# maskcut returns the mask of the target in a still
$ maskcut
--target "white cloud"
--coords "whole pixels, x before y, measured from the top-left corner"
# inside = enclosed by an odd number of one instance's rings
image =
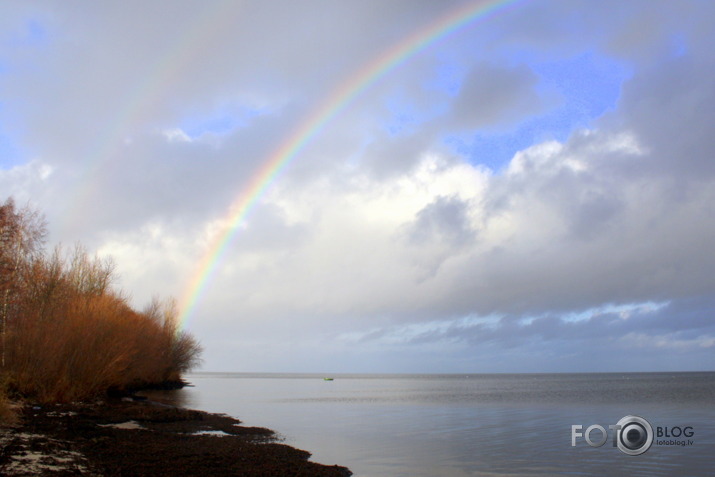
[[[18,165],[6,170],[0,169],[0,188],[6,196],[14,196],[18,202],[37,201],[39,196],[44,195],[43,190],[49,186],[55,169],[51,164],[37,160],[33,160],[25,164]]]
[[[168,142],[192,142],[192,138],[189,137],[184,131],[179,128],[172,128],[174,129],[169,129],[162,131],[162,133]]]

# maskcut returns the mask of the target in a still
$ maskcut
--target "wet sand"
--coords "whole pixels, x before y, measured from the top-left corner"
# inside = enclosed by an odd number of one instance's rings
[[[66,476],[75,475],[98,476],[302,476],[350,476],[350,471],[344,467],[323,465],[308,461],[310,453],[280,443],[273,431],[262,428],[240,426],[240,421],[227,416],[167,406],[156,403],[115,399],[92,403],[40,406],[25,405],[20,411],[21,421],[19,425],[0,429],[0,476]]]

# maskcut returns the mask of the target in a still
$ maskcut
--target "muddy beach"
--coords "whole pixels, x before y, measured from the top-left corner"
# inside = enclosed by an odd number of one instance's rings
[[[0,429],[0,476],[66,476],[75,475],[98,476],[231,476],[349,476],[351,471],[343,467],[323,465],[309,461],[310,453],[281,444],[273,431],[262,428],[241,426],[239,421],[228,416],[168,406],[153,402],[125,399],[104,400],[90,403],[51,405],[24,405],[19,409],[20,421],[17,425]]]

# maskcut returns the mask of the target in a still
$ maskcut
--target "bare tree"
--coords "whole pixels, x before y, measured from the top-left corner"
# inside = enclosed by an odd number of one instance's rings
[[[2,351],[0,360],[3,367],[5,366],[6,339],[8,320],[13,304],[17,302],[16,297],[21,291],[23,287],[23,267],[26,267],[35,256],[41,253],[41,247],[44,243],[47,232],[45,219],[39,212],[33,209],[28,205],[22,209],[18,210],[13,199],[9,198],[0,207],[0,290],[2,290],[2,304],[0,321],[2,340]]]

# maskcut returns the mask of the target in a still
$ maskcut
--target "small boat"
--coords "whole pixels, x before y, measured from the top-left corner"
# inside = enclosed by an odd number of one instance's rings
[[[334,379],[335,378],[325,377],[322,379],[325,381],[333,381]]]

